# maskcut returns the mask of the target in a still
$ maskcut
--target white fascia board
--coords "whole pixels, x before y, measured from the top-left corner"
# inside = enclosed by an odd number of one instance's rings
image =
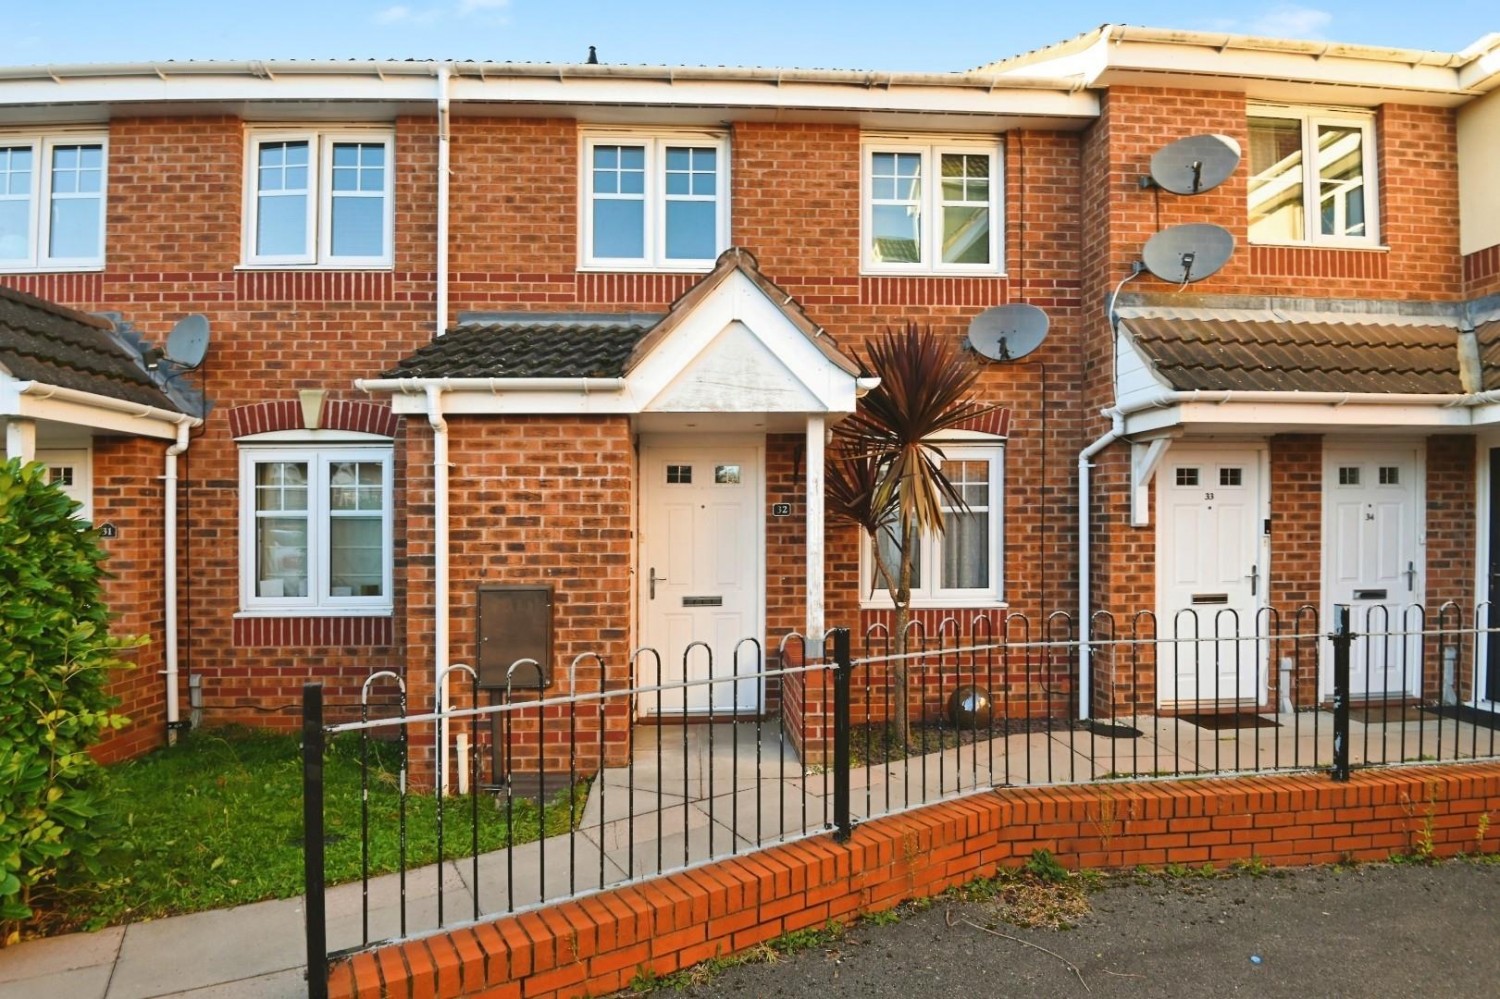
[[[29,383],[10,381],[0,384],[0,416],[63,424],[92,430],[171,440],[176,440],[178,422],[200,422],[184,417],[175,422],[160,418],[148,407],[140,406],[140,414],[121,409],[97,407],[76,401],[19,393],[17,387]]]
[[[1352,402],[1342,405],[1307,403],[1186,403],[1130,414],[1125,419],[1125,434],[1130,435],[1176,427],[1193,427],[1198,429],[1260,427],[1268,433],[1289,432],[1318,432],[1332,428],[1409,428],[1415,430],[1462,430],[1471,428],[1471,408],[1463,406],[1394,406]]]
[[[724,330],[737,321],[753,333],[819,403],[827,413],[853,413],[856,402],[856,378],[830,361],[751,280],[737,270],[678,322],[663,341],[657,344],[627,377],[630,392],[645,402],[645,409],[706,351]]]
[[[1500,32],[1483,38],[1470,53],[1473,57],[1458,73],[1460,86],[1467,90],[1483,93],[1488,92],[1500,86]]]
[[[727,109],[775,108],[785,110],[878,112],[885,115],[905,112],[1000,116],[1031,116],[1091,120],[1099,115],[1098,95],[1060,84],[1057,89],[1011,88],[998,76],[993,89],[955,85],[874,87],[849,84],[723,80],[674,80],[531,77],[456,78],[450,88],[454,104],[486,102],[607,107],[719,107]]]
[[[531,391],[506,391],[503,380],[497,380],[496,389],[445,389],[442,393],[442,411],[445,416],[456,415],[607,415],[632,414],[640,411],[640,404],[629,392],[591,393],[575,390]],[[397,415],[426,417],[429,411],[425,392],[397,392],[391,396],[393,410]],[[441,386],[441,379],[433,382]]]
[[[1457,68],[1447,65],[1429,65],[1313,53],[1252,50],[1154,42],[1118,42],[1109,48],[1109,66],[1097,78],[1097,83],[1108,86],[1117,77],[1141,72],[1159,76],[1217,77],[1236,84],[1229,89],[1242,89],[1245,81],[1289,81],[1390,91],[1421,92],[1459,96],[1465,91]]]
[[[1470,408],[1470,412],[1473,425],[1477,427],[1481,426],[1491,428],[1500,425],[1500,403],[1489,403]]]
[[[336,101],[345,102],[417,102],[434,105],[437,85],[431,72],[424,75],[382,78],[372,75],[304,75],[264,79],[249,75],[206,75],[154,77],[129,76],[52,80],[42,79],[0,80],[0,106],[72,104],[126,105],[138,103],[190,105],[200,103],[265,101],[276,102]],[[352,119],[358,119],[358,107],[350,109]]]
[[[900,74],[822,74],[835,79],[797,79],[797,71],[723,72],[719,79],[712,72],[623,68],[619,75],[567,74],[567,67],[521,67],[481,71],[459,63],[448,92],[457,113],[465,102],[550,106],[770,108],[792,110],[941,113],[1090,120],[1098,115],[1098,97],[1067,81],[1008,80],[998,75],[987,81],[960,74],[922,74],[903,81]],[[350,102],[352,116],[358,118],[358,104],[436,103],[438,64],[301,67],[265,70],[237,65],[195,68],[191,71],[162,67],[160,73],[142,72],[143,67],[104,67],[90,75],[0,74],[0,107],[74,105],[317,102]]]

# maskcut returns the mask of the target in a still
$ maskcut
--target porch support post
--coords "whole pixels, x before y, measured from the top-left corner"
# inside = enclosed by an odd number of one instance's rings
[[[6,420],[6,458],[18,458],[24,463],[35,460],[35,421],[28,419],[12,417]]]
[[[806,519],[806,637],[808,658],[821,657],[825,626],[824,607],[825,592],[824,585],[824,477],[826,424],[823,414],[809,414],[806,427],[805,468],[806,495],[805,499]]]

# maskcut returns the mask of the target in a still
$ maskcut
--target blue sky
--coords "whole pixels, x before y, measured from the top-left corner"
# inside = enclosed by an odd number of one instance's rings
[[[0,66],[179,59],[420,58],[582,62],[591,43],[605,62],[941,70],[963,69],[1064,39],[1111,20],[1166,27],[1457,51],[1488,31],[1500,31],[1500,5],[1493,0],[1313,0],[1306,2],[1216,0],[1090,3],[984,0],[867,0],[857,3],[810,0],[759,0],[746,4],[639,0],[260,0],[252,4],[219,0],[3,0],[5,31],[0,34]]]

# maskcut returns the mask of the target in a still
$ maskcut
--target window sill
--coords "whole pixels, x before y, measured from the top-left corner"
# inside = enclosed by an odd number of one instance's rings
[[[1247,240],[1248,246],[1257,247],[1320,250],[1349,250],[1386,253],[1391,249],[1388,245],[1372,243],[1338,243],[1316,242],[1287,242],[1257,241]]]
[[[606,274],[706,274],[713,269],[715,262],[713,260],[681,265],[651,265],[635,263],[604,264],[598,263],[582,263],[577,266],[577,273]]]
[[[106,267],[102,261],[97,263],[69,265],[17,266],[0,263],[0,274],[31,275],[102,272]]]
[[[386,618],[394,617],[394,607],[387,606],[379,608],[274,608],[241,610],[232,615],[236,619],[281,619],[304,618]]]
[[[394,271],[394,265],[391,261],[382,263],[358,264],[333,263],[329,264],[251,263],[241,263],[234,266],[234,271],[253,272],[341,272],[356,271],[371,272]]]
[[[1002,279],[1007,277],[1007,273],[1003,271],[910,269],[872,269],[864,266],[860,272],[860,277],[916,277],[949,278]]]

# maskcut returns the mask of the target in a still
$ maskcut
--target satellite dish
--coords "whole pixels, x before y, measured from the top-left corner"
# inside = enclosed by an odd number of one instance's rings
[[[1241,158],[1241,147],[1233,137],[1215,134],[1204,134],[1189,137],[1176,141],[1157,151],[1151,158],[1150,175],[1156,185],[1172,193],[1182,195],[1195,195],[1212,189],[1227,180],[1235,170]]]
[[[1235,242],[1233,235],[1223,227],[1210,224],[1187,224],[1166,228],[1153,235],[1146,243],[1142,255],[1146,268],[1161,280],[1177,284],[1186,284],[1207,278],[1223,267],[1233,253]]]
[[[209,323],[203,314],[190,314],[179,320],[174,326],[167,339],[165,350],[166,358],[179,367],[191,370],[201,364],[208,348],[210,332]]]
[[[1044,340],[1049,327],[1049,318],[1041,308],[1027,304],[1011,304],[984,309],[973,317],[968,330],[969,343],[977,353],[993,360],[1005,361],[1018,359],[1037,349]]]

